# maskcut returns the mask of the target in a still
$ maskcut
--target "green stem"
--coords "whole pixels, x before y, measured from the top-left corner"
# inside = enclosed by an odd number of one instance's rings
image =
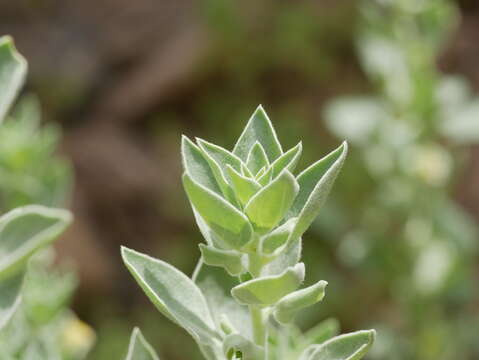
[[[263,313],[262,309],[256,306],[250,306],[250,314],[252,323],[253,337],[255,343],[260,346],[264,347],[266,339],[266,332]]]

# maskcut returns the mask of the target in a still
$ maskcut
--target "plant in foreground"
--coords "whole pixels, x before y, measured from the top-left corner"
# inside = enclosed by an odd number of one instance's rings
[[[311,286],[300,289],[305,277],[305,266],[301,261],[301,237],[317,216],[330,191],[347,153],[346,143],[309,167],[297,176],[293,174],[302,150],[301,143],[284,153],[267,115],[261,105],[251,117],[232,152],[201,139],[194,143],[186,137],[182,138],[183,184],[205,243],[199,245],[201,258],[191,279],[167,263],[126,248],[122,248],[123,260],[135,279],[160,312],[186,330],[195,340],[205,358],[211,360],[265,359],[336,360],[356,360],[362,358],[371,346],[375,336],[374,330],[356,332],[334,337],[338,333],[335,320],[327,320],[303,335],[293,324],[295,316],[300,310],[323,300],[327,281],[320,281]],[[153,350],[146,342],[139,330],[134,330],[127,359],[158,359]],[[223,268],[231,277],[228,286],[221,279],[221,274],[213,268]]]

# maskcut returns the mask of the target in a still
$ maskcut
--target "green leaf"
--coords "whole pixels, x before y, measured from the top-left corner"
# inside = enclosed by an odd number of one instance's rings
[[[27,63],[23,57],[17,52],[13,44],[13,40],[8,36],[4,36],[0,38],[0,122],[4,119],[23,84],[27,71]]]
[[[253,114],[239,138],[232,152],[245,162],[251,149],[256,142],[259,142],[265,150],[270,162],[272,162],[277,158],[283,154],[282,149],[270,120],[269,119],[262,106],[260,105]]]
[[[269,184],[256,193],[249,201],[246,205],[244,211],[252,222],[258,229],[269,230],[278,224],[283,218],[291,206],[299,190],[299,186],[295,178],[288,170],[284,170],[280,175]]]
[[[345,141],[341,146],[320,160],[309,167],[300,174],[297,179],[300,189],[298,194],[288,214],[288,218],[294,217],[298,217],[298,222],[291,236],[291,239],[299,238],[309,227],[319,213],[322,206],[323,206],[347,155],[347,144]]]
[[[273,170],[271,166],[266,169],[266,168],[260,176],[257,176],[257,182],[263,187],[270,183],[273,177],[272,176]]]
[[[281,299],[275,306],[274,311],[274,315],[277,321],[284,324],[292,322],[298,311],[304,308],[315,304],[323,299],[325,294],[325,289],[327,285],[327,281],[320,281],[315,284],[306,288],[290,293]]]
[[[183,135],[181,149],[183,166],[186,173],[197,183],[218,194],[223,194],[218,184],[215,176],[204,154],[201,149],[185,136]]]
[[[218,339],[219,335],[216,331],[214,322],[203,294],[193,281],[181,272],[172,266],[160,260],[148,256],[122,246],[121,250],[123,261],[142,289],[160,312],[168,318],[182,327],[196,340],[203,343],[209,343],[214,339]]]
[[[229,165],[237,171],[241,171],[242,160],[234,154],[223,148],[219,146],[199,138],[196,138],[198,144],[201,149],[215,160],[221,168],[223,173],[227,172],[226,171],[226,166]]]
[[[23,271],[9,278],[0,280],[0,329],[2,329],[9,321],[15,312],[18,307],[20,303],[21,296],[20,295],[20,289],[21,291],[24,275]]]
[[[72,217],[68,211],[60,209],[49,208],[36,205],[30,205],[13,210],[6,214],[0,217],[0,279],[20,270],[25,264],[28,259],[36,250],[49,244],[70,224]]]
[[[273,305],[284,296],[297,289],[304,279],[304,273],[305,271],[303,263],[299,263],[292,267],[289,268],[281,274],[273,276],[267,276],[247,281],[233,288],[231,292],[234,298],[240,303],[246,305]]]
[[[127,356],[125,360],[159,360],[159,358],[150,344],[146,340],[142,334],[139,328],[135,328],[132,333],[128,350]]]
[[[358,360],[364,357],[364,356],[373,344],[375,337],[375,330],[364,330],[338,336],[331,339],[320,345],[312,345],[305,350],[300,357],[300,360]]]
[[[291,172],[293,172],[298,162],[302,152],[302,144],[300,141],[296,146],[292,148],[282,155],[271,164],[272,172],[272,177],[275,178],[280,174],[283,169],[287,169]]]
[[[240,360],[256,360],[264,358],[264,350],[260,347],[241,335],[236,333],[237,334],[231,334],[225,337],[223,344],[223,350],[228,359],[228,360],[237,359],[236,355],[239,351],[241,354]]]
[[[271,232],[262,237],[260,241],[258,250],[261,255],[272,255],[282,250],[287,244],[288,239],[296,224],[297,218],[292,218]]]
[[[332,318],[324,320],[307,331],[303,336],[303,347],[305,348],[310,345],[315,344],[320,344],[329,339],[339,334],[340,328],[338,320]]]
[[[285,249],[281,251],[277,257],[272,261],[265,265],[262,271],[262,275],[276,275],[281,273],[289,267],[293,266],[300,261],[301,256],[302,244],[301,239],[296,239],[288,242]]]
[[[218,240],[222,241],[222,244],[225,249],[239,249],[246,245],[251,240],[253,232],[251,225],[245,215],[221,197],[208,189],[192,180],[187,174],[183,174],[183,181],[184,187],[189,199],[193,206],[212,231],[218,236]]]
[[[266,154],[264,149],[259,142],[256,142],[251,149],[246,160],[246,164],[251,173],[256,176],[260,176],[259,174],[260,170],[266,171],[269,166],[269,162]]]
[[[226,172],[229,182],[232,187],[235,194],[241,205],[245,205],[249,200],[261,187],[261,185],[253,179],[245,177],[229,165],[226,166]]]
[[[230,250],[221,250],[216,248],[212,246],[208,246],[204,244],[199,244],[200,249],[204,263],[211,266],[219,266],[225,268],[228,273],[232,276],[237,276],[245,271],[244,267],[242,263],[242,254],[236,251]]]

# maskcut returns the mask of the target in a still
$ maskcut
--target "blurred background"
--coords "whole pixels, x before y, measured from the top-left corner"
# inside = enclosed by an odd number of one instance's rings
[[[23,122],[12,122],[0,140],[2,177],[0,201],[2,211],[30,202],[67,206],[75,213],[75,222],[57,246],[59,262],[69,262],[81,280],[72,305],[79,317],[97,331],[97,342],[88,360],[120,359],[124,356],[132,326],[139,325],[164,359],[200,359],[199,355],[188,335],[157,313],[123,266],[118,249],[122,244],[169,262],[190,275],[199,256],[198,243],[202,241],[181,186],[180,135],[197,136],[231,149],[244,124],[259,103],[264,105],[286,150],[303,140],[302,168],[335,148],[344,138],[351,143],[350,156],[324,211],[303,241],[309,283],[321,278],[329,282],[327,298],[299,320],[305,329],[328,316],[337,317],[344,331],[375,326],[380,334],[370,359],[466,360],[479,358],[479,234],[479,66],[479,2],[472,0],[293,1],[175,0],[95,0],[1,0],[0,5],[0,34],[12,34],[20,51],[29,61],[30,71],[25,94],[34,93],[41,102],[42,126],[29,124],[30,115]]]

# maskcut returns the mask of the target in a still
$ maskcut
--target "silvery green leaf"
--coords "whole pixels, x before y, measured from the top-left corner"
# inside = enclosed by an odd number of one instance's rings
[[[264,358],[264,349],[255,344],[250,340],[241,335],[236,333],[237,334],[231,334],[225,337],[223,344],[223,350],[228,360],[237,359],[236,355],[238,352],[241,353],[241,357],[238,359],[245,360],[256,360]]]
[[[125,264],[140,286],[159,311],[168,318],[182,327],[199,342],[208,344],[214,339],[219,339],[219,335],[216,330],[211,314],[203,294],[193,281],[181,272],[172,266],[160,260],[148,256],[124,247],[122,247],[122,257]]]
[[[345,141],[341,146],[326,156],[303,171],[297,178],[300,188],[295,200],[288,214],[289,218],[294,217],[298,217],[298,221],[291,237],[293,239],[299,238],[308,228],[319,213],[322,206],[324,204],[338,174],[344,162],[347,152],[347,144]]]
[[[320,344],[329,339],[339,334],[340,328],[338,320],[330,318],[322,321],[304,333],[303,338],[303,345],[305,349],[308,345],[316,344]]]
[[[235,194],[241,205],[245,205],[249,200],[261,187],[261,185],[253,179],[244,176],[237,171],[229,165],[226,166],[226,172],[229,182],[232,187]]]
[[[269,230],[278,224],[283,218],[291,206],[299,190],[299,186],[295,178],[288,170],[284,170],[280,175],[269,184],[256,193],[249,201],[246,205],[244,210],[251,221],[258,229],[265,230]]]
[[[358,360],[364,357],[364,356],[373,344],[375,337],[375,330],[363,330],[335,337],[327,341],[320,345],[312,345],[303,352],[299,360]]]
[[[304,279],[305,271],[303,263],[299,263],[292,267],[289,268],[279,275],[265,276],[244,282],[233,288],[231,292],[233,296],[239,303],[247,305],[261,305],[261,306],[274,304],[284,296],[294,291],[300,286]]]
[[[242,163],[241,166],[241,174],[246,177],[249,178],[254,178],[253,174],[251,172],[246,165],[247,164]]]
[[[258,141],[256,142],[251,149],[248,155],[246,162],[247,167],[251,171],[253,175],[258,176],[258,174],[261,169],[265,169],[264,172],[269,166],[269,162],[265,150]]]
[[[263,171],[260,176],[257,176],[257,182],[263,187],[270,183],[273,177],[272,175],[273,173],[273,168],[270,166]]]
[[[292,322],[298,311],[304,308],[315,304],[323,299],[325,294],[325,289],[327,285],[327,281],[320,281],[315,284],[306,288],[295,291],[287,295],[278,301],[274,308],[274,315],[276,320],[280,323],[286,324]]]
[[[272,261],[265,265],[262,271],[262,275],[276,275],[281,273],[289,267],[293,266],[300,261],[302,248],[302,243],[301,239],[295,239],[291,240],[289,239],[285,249],[281,251],[277,257]]]
[[[201,149],[215,160],[221,168],[223,173],[225,173],[226,167],[228,165],[235,169],[237,172],[241,171],[242,160],[234,154],[223,148],[217,145],[211,143],[197,137],[197,142]]]
[[[2,329],[9,321],[15,312],[19,305],[21,297],[20,292],[23,282],[24,274],[25,273],[21,272],[8,278],[0,280],[0,329]]]
[[[245,162],[251,149],[256,142],[260,143],[266,152],[269,161],[272,162],[277,158],[283,154],[282,149],[274,129],[269,119],[262,106],[260,105],[253,114],[239,138],[232,152]]]
[[[255,180],[257,180],[262,177],[265,173],[267,169],[267,167],[265,166],[261,168],[256,174],[257,175],[254,175]]]
[[[135,328],[132,333],[130,340],[128,351],[127,355],[125,360],[159,360],[159,358],[154,350],[150,344],[146,340],[142,334],[139,328]]]
[[[242,261],[242,254],[236,251],[232,250],[223,250],[210,246],[203,244],[199,245],[203,260],[206,265],[223,267],[231,276],[237,276],[245,271]]]
[[[43,206],[33,205],[18,208],[0,217],[0,278],[3,278],[22,269],[28,259],[36,250],[49,244],[70,224],[72,217],[68,211],[60,209],[48,208]]]
[[[27,71],[27,63],[23,57],[14,49],[13,40],[8,36],[0,37],[0,123],[4,119],[23,84]]]
[[[201,149],[185,136],[183,136],[182,139],[181,150],[183,166],[186,174],[197,183],[210,190],[218,194],[222,193],[214,174],[204,154]]]
[[[269,233],[261,237],[259,244],[258,250],[260,254],[265,256],[272,255],[282,250],[287,244],[288,239],[296,224],[297,218],[292,218]]]
[[[245,215],[217,194],[192,180],[186,172],[183,176],[183,182],[185,190],[192,205],[211,230],[217,235],[219,241],[222,241],[223,248],[230,249],[239,249],[246,245],[251,240],[253,233],[252,227]]]
[[[212,267],[204,265],[200,259],[199,263],[195,270],[194,280],[201,290],[205,297],[218,329],[223,329],[222,324],[226,315],[232,327],[245,337],[252,338],[251,331],[251,318],[247,307],[239,305],[231,296],[230,292],[232,287],[238,285],[238,279],[230,276],[222,269],[217,267]],[[221,345],[218,352],[218,346],[212,345],[209,352],[213,351],[216,357],[210,357],[215,360],[220,360],[224,356]]]
[[[283,169],[287,169],[291,172],[293,172],[298,162],[302,152],[302,144],[300,141],[297,145],[286,152],[278,158],[271,164],[272,172],[272,177],[274,178],[280,174]]]

